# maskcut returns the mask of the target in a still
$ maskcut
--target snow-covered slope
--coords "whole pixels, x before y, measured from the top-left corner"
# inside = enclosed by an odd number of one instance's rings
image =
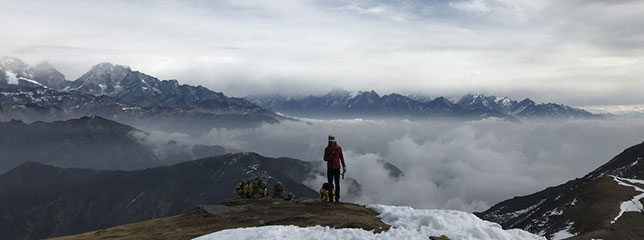
[[[338,229],[319,226],[312,227],[282,226],[270,226],[230,229],[217,232],[196,238],[196,240],[237,239],[314,239],[318,240],[327,239],[427,239],[431,236],[447,235],[450,239],[469,240],[517,240],[546,239],[519,229],[503,230],[499,224],[482,220],[472,214],[464,212],[451,210],[423,210],[400,206],[372,205],[369,207],[380,213],[379,217],[394,228],[381,233],[354,228]]]

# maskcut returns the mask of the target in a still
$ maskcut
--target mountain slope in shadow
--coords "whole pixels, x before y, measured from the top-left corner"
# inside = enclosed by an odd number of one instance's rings
[[[520,228],[530,232],[551,238],[555,236],[566,236],[572,239],[644,239],[644,211],[641,207],[644,202],[644,148],[644,143],[628,148],[608,162],[585,176],[554,187],[550,187],[542,191],[529,195],[517,197],[498,203],[487,210],[476,214],[483,219],[499,223],[505,228]]]
[[[302,161],[286,158],[267,158],[254,153],[236,153],[223,155],[167,166],[131,171],[76,169],[71,168],[65,169],[32,162],[25,163],[0,176],[0,235],[12,239],[36,239],[74,234],[124,224],[184,213],[195,206],[206,204],[214,204],[234,197],[234,185],[240,181],[257,176],[267,179],[271,190],[275,181],[281,181],[291,193],[303,197],[317,197],[317,192],[301,184],[311,173],[310,165]]]

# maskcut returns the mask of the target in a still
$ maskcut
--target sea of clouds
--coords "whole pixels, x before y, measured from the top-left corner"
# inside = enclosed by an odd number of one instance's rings
[[[500,201],[516,196],[529,194],[582,176],[606,162],[628,147],[644,141],[644,121],[638,119],[582,120],[556,121],[537,121],[514,123],[493,119],[466,122],[389,120],[355,120],[305,120],[298,122],[287,121],[252,129],[214,129],[202,136],[192,137],[178,133],[151,132],[152,136],[161,139],[178,139],[203,144],[219,145],[232,149],[257,152],[270,157],[290,157],[320,163],[329,133],[335,135],[343,149],[348,171],[347,176],[357,180],[362,186],[362,194],[344,200],[368,204],[405,205],[420,208],[453,209],[467,211],[481,211]],[[405,173],[401,178],[390,177],[387,170],[377,161],[386,161],[396,166]],[[326,179],[318,175],[305,183],[315,189]],[[353,194],[343,193],[347,197]],[[316,164],[323,168],[324,164]]]

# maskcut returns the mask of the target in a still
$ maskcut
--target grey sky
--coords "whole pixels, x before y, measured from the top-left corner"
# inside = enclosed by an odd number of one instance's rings
[[[261,1],[231,0],[227,1],[15,1],[0,0],[0,21],[4,23],[3,33],[0,39],[0,55],[19,57],[31,64],[47,59],[70,79],[75,79],[97,62],[109,62],[128,65],[134,69],[165,79],[177,79],[185,83],[200,84],[233,96],[242,96],[252,92],[258,93],[277,92],[292,94],[322,93],[336,87],[351,90],[375,90],[381,92],[425,93],[431,96],[444,95],[459,95],[469,92],[477,92],[515,97],[530,97],[538,101],[554,101],[577,106],[644,103],[644,95],[640,93],[644,86],[644,1],[467,0],[461,1],[338,1],[283,0]]]

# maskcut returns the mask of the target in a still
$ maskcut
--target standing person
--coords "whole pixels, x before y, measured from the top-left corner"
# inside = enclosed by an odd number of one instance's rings
[[[330,186],[334,186],[335,191],[335,201],[339,203],[340,193],[340,162],[343,169],[342,175],[346,174],[346,167],[341,147],[337,143],[334,136],[329,135],[328,140],[328,145],[325,149],[324,155],[324,159],[327,163],[327,173],[328,183]],[[330,199],[333,199],[333,191],[330,191],[329,196]],[[332,182],[335,181],[335,186]]]

